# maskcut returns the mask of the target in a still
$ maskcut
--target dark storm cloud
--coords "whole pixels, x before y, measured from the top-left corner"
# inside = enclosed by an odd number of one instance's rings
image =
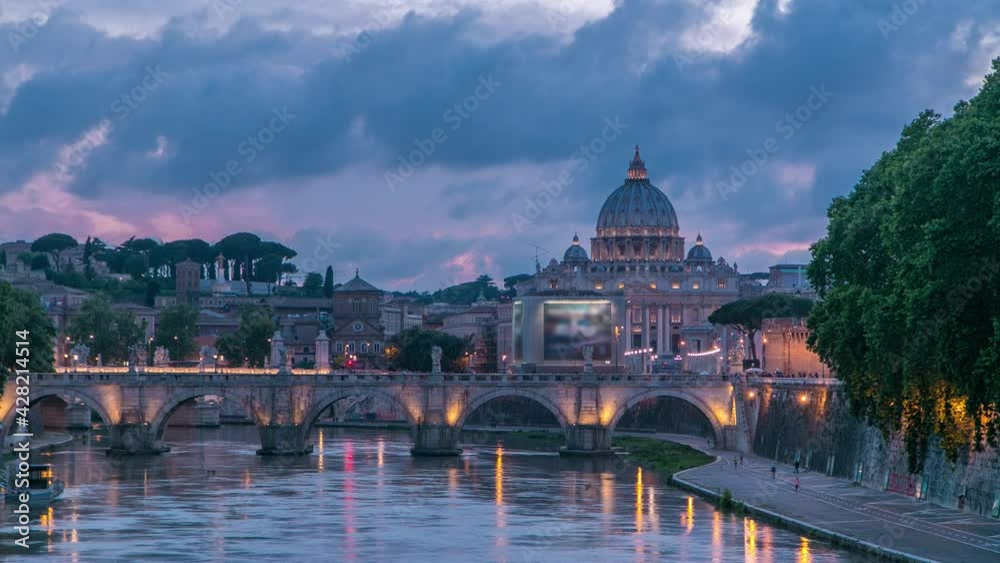
[[[110,119],[116,130],[79,172],[70,189],[93,199],[113,188],[134,188],[187,197],[238,154],[240,144],[267,124],[274,108],[286,108],[298,117],[227,189],[236,191],[263,182],[282,183],[292,206],[298,181],[337,173],[360,162],[389,173],[438,128],[448,135],[422,165],[472,171],[517,163],[562,161],[600,135],[606,119],[620,118],[629,129],[576,176],[564,197],[575,217],[552,211],[552,217],[569,225],[592,224],[603,199],[622,181],[633,143],[640,144],[651,176],[675,202],[683,229],[728,224],[726,244],[757,237],[761,224],[788,223],[782,242],[809,240],[823,234],[816,226],[831,198],[848,191],[863,169],[893,144],[901,127],[928,105],[946,113],[957,98],[971,96],[966,77],[987,71],[964,50],[951,47],[948,40],[961,21],[988,22],[998,4],[924,2],[899,25],[893,24],[893,3],[858,1],[794,1],[788,14],[779,14],[774,1],[760,2],[754,15],[752,38],[725,55],[684,48],[682,35],[703,20],[702,9],[689,2],[659,2],[623,1],[608,17],[586,24],[567,45],[547,36],[518,34],[496,41],[473,10],[434,19],[411,14],[362,41],[296,29],[277,31],[252,18],[239,19],[224,34],[205,30],[208,12],[173,19],[151,39],[111,38],[65,13],[16,53],[0,56],[0,76],[23,64],[36,70],[18,89],[0,120],[0,191],[16,188],[36,170],[52,165],[59,147],[76,139],[103,119]],[[481,181],[449,186],[427,196],[439,198],[441,216],[456,220],[515,213],[542,186],[502,187]],[[422,245],[391,236],[393,217],[367,233],[381,244],[380,256],[357,256],[382,276],[402,278],[429,255],[444,261],[470,249],[458,239],[441,238]],[[553,236],[547,247],[563,248],[572,232],[559,236],[552,221],[540,232],[499,237],[475,250],[496,256],[501,268],[516,268],[497,249]],[[718,186],[771,137],[780,145],[743,185],[721,197]],[[141,83],[147,68],[158,65],[168,77],[124,118],[111,105]],[[807,102],[815,87],[834,94],[786,139],[778,122]],[[499,84],[473,111],[456,111],[485,79]],[[375,190],[384,186],[330,185],[331,198],[347,190]],[[149,158],[160,136],[167,141],[164,158]],[[727,39],[719,28],[704,35],[710,43]],[[974,46],[984,31],[975,26],[967,42]]]

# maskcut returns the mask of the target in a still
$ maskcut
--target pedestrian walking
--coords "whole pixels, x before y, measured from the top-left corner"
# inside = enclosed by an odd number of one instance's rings
[[[796,494],[799,491],[800,481],[798,477],[797,476],[794,480],[794,486]]]
[[[794,473],[797,474],[799,473],[800,461],[796,459],[794,463]]]
[[[772,465],[770,470],[772,478],[772,481],[776,480],[776,467],[773,465]]]
[[[746,463],[743,455],[741,454],[739,459],[740,465],[746,465]]]
[[[733,460],[734,468],[738,468],[738,462],[736,457],[734,456]]]

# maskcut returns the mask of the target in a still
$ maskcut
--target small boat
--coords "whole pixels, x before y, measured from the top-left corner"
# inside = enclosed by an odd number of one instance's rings
[[[7,466],[2,474],[0,472],[0,487],[8,501],[19,500],[21,494],[26,492],[29,496],[29,503],[52,503],[64,490],[64,483],[60,480],[53,478],[52,466],[47,464],[30,465],[27,472],[27,477],[18,475],[16,462]]]

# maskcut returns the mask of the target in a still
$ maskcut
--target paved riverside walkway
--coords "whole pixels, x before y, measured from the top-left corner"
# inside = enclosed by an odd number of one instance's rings
[[[815,529],[841,543],[859,543],[873,551],[878,547],[904,560],[974,563],[983,562],[1000,563],[1000,520],[980,517],[900,495],[856,486],[847,481],[812,472],[799,473],[800,489],[795,493],[793,481],[796,476],[792,467],[755,456],[745,456],[747,464],[734,469],[732,452],[708,449],[704,440],[683,436],[656,434],[657,438],[684,443],[722,458],[713,464],[677,473],[674,478],[682,484],[717,492],[723,489],[732,491],[733,498],[761,511],[771,513],[795,526]],[[769,471],[772,465],[777,466],[777,477],[773,482]]]

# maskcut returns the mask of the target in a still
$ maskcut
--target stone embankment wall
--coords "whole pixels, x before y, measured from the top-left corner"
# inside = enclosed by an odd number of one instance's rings
[[[750,421],[756,428],[753,450],[755,454],[788,463],[799,459],[802,468],[859,482],[863,486],[921,498],[933,503],[985,516],[1000,517],[1000,451],[989,447],[981,452],[963,450],[953,464],[933,440],[921,474],[910,474],[904,446],[900,435],[886,440],[879,431],[852,416],[844,393],[837,387],[782,382],[762,385],[753,388],[754,398],[749,401]]]

